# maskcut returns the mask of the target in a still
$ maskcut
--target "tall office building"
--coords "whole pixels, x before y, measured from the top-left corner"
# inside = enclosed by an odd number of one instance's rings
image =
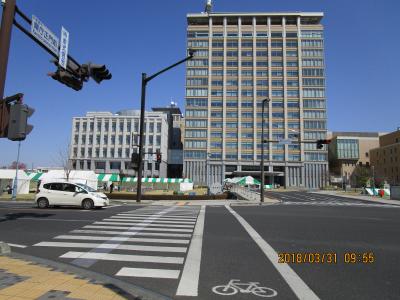
[[[187,47],[196,50],[195,58],[187,62],[186,88],[184,152],[184,176],[192,178],[198,184],[219,182],[226,177],[249,175],[259,178],[261,153],[262,100],[269,96],[271,100],[265,109],[265,165],[266,183],[274,182],[288,187],[293,186],[317,188],[325,185],[328,179],[328,167],[326,146],[319,151],[313,141],[326,138],[326,113],[323,27],[320,22],[324,13],[296,13],[211,13],[187,14]],[[300,138],[302,143],[283,145],[271,141]]]

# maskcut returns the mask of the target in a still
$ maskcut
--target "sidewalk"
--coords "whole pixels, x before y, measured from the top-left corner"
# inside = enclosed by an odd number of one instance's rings
[[[380,198],[378,197],[372,196],[356,195],[358,196],[352,195],[348,195],[333,191],[313,191],[310,193],[315,193],[320,194],[329,195],[347,198],[351,198],[361,200],[377,203],[386,204],[388,204],[400,206],[400,201],[396,200],[389,200]]]
[[[127,299],[104,285],[91,283],[88,279],[79,279],[72,275],[65,273],[51,270],[50,268],[37,265],[27,261],[6,256],[0,256],[0,299],[38,299],[42,300],[47,299],[67,299],[71,298],[80,299],[102,299],[106,300]]]

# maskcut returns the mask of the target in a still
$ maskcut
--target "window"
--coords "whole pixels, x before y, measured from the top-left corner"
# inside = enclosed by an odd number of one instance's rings
[[[253,91],[251,90],[242,90],[242,94],[241,95],[245,97],[249,97],[253,96]]]
[[[184,157],[190,159],[205,159],[206,157],[206,152],[204,151],[184,151]]]
[[[222,112],[211,112],[211,117],[214,118],[222,118]]]
[[[303,85],[306,86],[324,86],[324,79],[316,78],[303,78]]]
[[[187,62],[187,66],[190,67],[197,66],[195,67],[201,66],[199,67],[204,66],[208,66],[208,59],[191,59],[193,60],[188,60]]]
[[[242,80],[241,85],[244,86],[253,86],[253,81],[251,80]]]
[[[256,64],[257,67],[264,67],[268,66],[268,62],[266,61],[257,61]]]
[[[257,70],[256,75],[256,76],[261,77],[267,77],[268,75],[268,71],[266,70]]]
[[[324,121],[313,121],[308,120],[304,121],[304,128],[307,129],[326,129],[326,122]]]
[[[211,83],[212,86],[223,86],[223,81],[221,80],[213,80]]]
[[[229,40],[227,42],[227,47],[230,48],[236,48],[238,47],[238,43],[237,41]]]
[[[235,132],[227,132],[226,134],[226,138],[237,138],[237,133]]]
[[[185,114],[187,118],[188,117],[207,117],[208,113],[207,110],[186,110]],[[151,130],[150,132],[152,132]]]
[[[296,61],[287,61],[286,66],[289,67],[297,67],[298,66],[298,62]]]
[[[223,57],[223,51],[212,51],[212,56],[215,57]],[[197,55],[197,52],[196,53]]]
[[[302,30],[301,33],[301,37],[304,38],[323,38],[323,31],[319,30]]]
[[[303,50],[302,51],[302,56],[305,57],[321,57],[325,56],[323,54],[323,50],[319,49],[305,49]]]
[[[206,78],[188,78],[186,82],[186,85],[189,86],[195,86],[208,85],[208,79]]]
[[[238,71],[236,70],[226,70],[226,75],[229,76],[238,76]]]
[[[242,37],[252,37],[253,35],[253,33],[251,32],[242,32]]]
[[[321,40],[312,40],[302,39],[302,47],[323,47],[323,41]]]
[[[287,40],[286,45],[287,48],[297,48],[298,43],[297,42],[296,40]]]
[[[287,72],[287,76],[290,77],[297,77],[298,75],[298,71],[292,70],[288,70]]]
[[[208,89],[200,89],[202,88],[196,89],[189,88],[187,89],[186,90],[186,96],[207,96],[208,94]]]
[[[226,113],[226,117],[229,118],[236,118],[238,117],[238,113],[237,112],[233,112],[229,111],[227,112]]]
[[[256,32],[256,36],[259,37],[268,37],[268,33],[266,32]]]
[[[256,44],[257,48],[266,48],[268,47],[268,43],[264,41],[257,41]]]
[[[202,128],[207,127],[207,120],[187,120],[185,121],[186,127],[197,127]]]
[[[236,80],[228,80],[226,83],[227,86],[237,86],[238,85],[238,81]]]
[[[297,57],[297,51],[293,51],[291,50],[289,51],[290,50],[286,51],[286,55],[289,57]]]
[[[207,99],[198,98],[196,99],[186,99],[186,104],[187,106],[202,107],[206,107],[208,104]],[[136,129],[135,131],[137,131]]]
[[[238,51],[227,51],[226,54],[228,57],[237,57],[238,55]]]
[[[322,67],[324,66],[323,59],[302,59],[302,65],[305,67]]]
[[[250,70],[242,70],[242,76],[249,77],[253,75],[253,72]]]
[[[229,128],[237,128],[237,123],[235,122],[226,122],[226,127]]]
[[[299,91],[297,90],[287,90],[287,96],[290,97],[299,97]]]
[[[213,41],[212,43],[212,47],[215,48],[223,48],[223,41]]]
[[[298,80],[288,80],[287,82],[287,86],[292,87],[297,87],[299,84]]]
[[[259,57],[267,57],[268,56],[268,52],[266,51],[256,51],[256,56]]]
[[[272,80],[272,86],[275,87],[279,87],[283,86],[283,81],[281,80]]]
[[[326,112],[322,110],[305,110],[303,111],[304,115],[304,119],[305,118],[313,119],[326,118]]]
[[[233,61],[229,60],[226,62],[226,66],[229,67],[236,67],[238,66],[238,62],[237,61]]]
[[[223,65],[223,61],[222,60],[220,61],[212,61],[212,66],[215,67],[222,67]]]
[[[253,56],[253,52],[251,51],[242,51],[241,55],[243,56],[241,57],[252,57]]]
[[[297,32],[287,32],[286,35],[286,37],[297,37]]]
[[[188,45],[189,49],[190,47],[197,48],[197,47],[206,48],[208,47],[208,40],[192,40],[188,41]]]
[[[324,76],[324,70],[322,69],[316,69],[306,68],[302,70],[302,75],[308,77],[306,76],[312,77],[310,76],[315,77],[319,76],[320,77]]]
[[[268,96],[268,90],[257,90],[257,96],[261,97],[265,97]]]
[[[207,141],[199,140],[185,140],[185,147],[190,148],[206,148],[207,146]]]
[[[238,142],[226,142],[226,148],[233,149],[237,149],[238,144],[236,143]]]
[[[222,138],[222,132],[211,132],[211,138]]]
[[[253,66],[253,62],[251,61],[242,61],[242,67],[252,67]]]
[[[211,122],[211,127],[214,128],[222,128],[222,122]]]
[[[275,97],[283,97],[283,90],[272,90],[272,96]]]
[[[223,70],[212,70],[212,75],[215,76],[223,76]]]
[[[251,41],[242,41],[241,47],[242,46],[244,48],[252,48],[253,46],[253,42]]]
[[[283,76],[283,72],[280,70],[272,70],[271,75],[274,77],[281,77]]]
[[[212,90],[211,92],[211,96],[218,97],[223,95],[223,91],[221,90]]]
[[[226,102],[226,106],[229,107],[237,107],[238,105],[238,104],[237,100],[227,100]]]
[[[187,71],[187,76],[208,76],[208,69],[199,69],[201,68],[192,69],[188,68]]]
[[[281,41],[272,41],[271,43],[271,47],[274,48],[282,48],[283,46],[283,42]]]
[[[278,51],[274,50],[275,51],[271,51],[271,56],[274,57],[279,57],[283,56],[283,52],[282,51]]]
[[[312,98],[321,98],[325,97],[325,93],[324,89],[305,89],[307,88],[303,89],[303,97]]]
[[[113,134],[111,137],[111,145],[115,145],[115,137]]]
[[[220,100],[212,100],[211,102],[211,106],[214,107],[222,107],[222,101]]]

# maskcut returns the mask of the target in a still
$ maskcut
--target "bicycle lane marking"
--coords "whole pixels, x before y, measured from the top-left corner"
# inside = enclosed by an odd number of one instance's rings
[[[257,245],[261,248],[262,251],[284,279],[292,290],[300,300],[301,299],[315,300],[319,298],[308,286],[295,272],[288,264],[284,263],[278,263],[278,254],[257,232],[248,222],[231,208],[227,205],[225,205],[226,209],[235,217],[244,228]]]
[[[201,269],[199,281],[199,291],[198,295],[199,299],[216,300],[223,298],[227,296],[216,293],[213,288],[220,286],[230,286],[230,289],[216,288],[218,292],[226,293],[236,291],[235,299],[240,300],[257,299],[260,294],[272,297],[275,293],[279,294],[273,299],[297,299],[297,297],[288,286],[286,282],[279,274],[270,262],[266,260],[264,254],[236,219],[228,212],[224,206],[215,207],[215,208],[207,206],[203,238],[201,265]],[[240,289],[235,287],[240,285]],[[182,298],[186,300],[191,298]],[[232,280],[236,281],[232,284]]]

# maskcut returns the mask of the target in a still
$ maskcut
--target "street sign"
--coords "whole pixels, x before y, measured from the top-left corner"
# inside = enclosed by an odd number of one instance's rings
[[[292,140],[290,139],[282,139],[277,143],[281,144],[285,144],[289,145],[292,144]]]
[[[211,184],[210,189],[210,193],[213,194],[213,195],[222,193],[222,187],[221,183],[217,182],[215,182]]]
[[[61,33],[60,51],[59,54],[59,65],[65,69],[67,68],[68,52],[69,36],[69,32],[63,27],[62,26]]]
[[[32,35],[36,37],[43,45],[51,51],[58,56],[59,54],[58,47],[59,49],[59,41],[58,37],[47,28],[36,16],[32,15],[32,19],[31,30]]]

